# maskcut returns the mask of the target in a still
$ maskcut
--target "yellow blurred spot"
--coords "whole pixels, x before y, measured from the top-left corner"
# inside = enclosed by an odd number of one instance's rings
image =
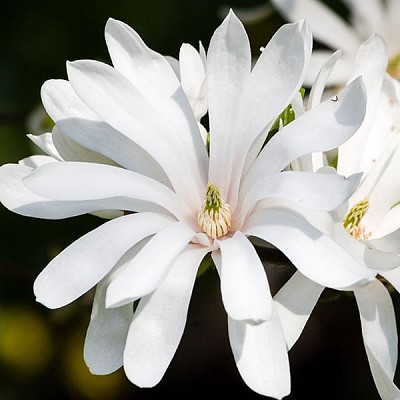
[[[85,332],[79,330],[72,334],[69,341],[66,345],[64,359],[64,370],[63,374],[66,378],[68,387],[78,393],[86,399],[91,400],[112,400],[117,399],[123,388],[124,383],[126,383],[126,379],[122,370],[117,371],[109,375],[101,376],[91,374],[83,359],[83,349]]]
[[[52,344],[50,331],[44,318],[32,308],[14,306],[13,307],[0,309],[0,360],[16,373],[32,376],[41,373],[48,364],[52,354]]]

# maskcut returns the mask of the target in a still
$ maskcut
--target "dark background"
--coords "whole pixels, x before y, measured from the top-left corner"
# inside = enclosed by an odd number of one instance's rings
[[[18,216],[0,206],[1,235],[0,258],[0,400],[30,400],[43,399],[80,400],[153,399],[168,395],[182,395],[188,398],[200,397],[252,399],[263,398],[248,389],[239,376],[229,347],[225,314],[221,302],[218,278],[214,270],[209,271],[197,281],[189,313],[187,327],[178,351],[161,383],[153,389],[139,389],[127,380],[122,371],[103,377],[90,375],[82,359],[82,348],[91,308],[91,292],[61,310],[48,310],[34,301],[32,286],[35,277],[56,254],[78,237],[99,225],[101,221],[90,215],[58,221],[48,221]],[[200,39],[207,48],[211,35],[221,21],[219,10],[228,2],[215,0],[189,1],[180,0],[114,1],[109,2],[73,0],[62,2],[46,0],[2,1],[0,6],[0,164],[16,161],[31,154],[33,149],[25,135],[34,129],[28,122],[31,115],[40,105],[40,88],[45,79],[66,78],[65,61],[85,58],[109,61],[104,38],[104,27],[108,17],[122,20],[137,30],[148,45],[156,51],[177,57],[182,41],[197,46]],[[301,338],[290,352],[292,376],[292,393],[286,399],[378,399],[363,347],[358,312],[352,295],[327,292],[317,307]],[[255,54],[284,21],[276,12],[260,23],[246,26]],[[293,271],[282,255],[273,253],[265,256],[277,265],[268,271],[273,292],[277,290]],[[258,1],[231,1],[228,5],[252,5]],[[338,1],[330,1],[346,18],[346,10]],[[398,294],[392,296],[398,309]]]

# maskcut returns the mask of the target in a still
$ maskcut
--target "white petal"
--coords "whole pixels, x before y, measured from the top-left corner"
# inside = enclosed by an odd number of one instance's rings
[[[151,292],[158,287],[167,274],[176,258],[188,244],[195,233],[183,223],[177,222],[171,224],[164,229],[158,232],[132,260],[125,268],[110,284],[107,291],[106,304],[107,307],[116,307],[134,301],[143,296]]]
[[[393,382],[397,362],[398,346],[397,332],[396,323],[392,300],[387,290],[383,284],[376,280],[363,287],[358,288],[354,291],[360,313],[364,344],[366,349],[368,358],[370,362],[371,371],[376,385],[382,399],[390,399],[399,398],[400,392],[396,387]],[[397,397],[391,397],[390,393],[397,393]]]
[[[302,275],[298,270],[285,284],[277,293],[274,297],[275,307],[278,313],[284,332],[287,345],[289,350],[294,345],[300,336],[324,288],[324,287]]]
[[[170,134],[172,143],[179,143],[185,156],[191,161],[198,164],[197,170],[191,171],[197,179],[205,179],[200,173],[200,178],[196,175],[199,171],[204,173],[208,165],[206,150],[200,138],[196,121],[188,101],[176,75],[167,60],[161,55],[149,49],[137,33],[127,25],[119,21],[108,19],[105,31],[105,36],[108,48],[114,67],[130,80],[133,84],[144,96],[149,103],[159,114],[165,125],[164,130]]]
[[[60,161],[62,159],[54,145],[52,138],[52,134],[49,132],[38,135],[28,134],[27,137],[46,154]]]
[[[105,276],[111,270],[122,255],[137,242],[173,223],[167,216],[150,213],[140,213],[125,216],[109,221],[78,239],[55,257],[37,277],[34,284],[34,292],[37,300],[49,308],[58,308],[70,303],[89,290]]]
[[[86,106],[73,90],[69,82],[64,80],[49,80],[44,83],[41,90],[41,97],[47,111],[56,122],[60,129],[73,140],[85,147],[108,157],[123,167],[156,179],[164,183],[169,182],[164,172],[159,165],[148,153],[129,138],[103,121],[92,111]]]
[[[357,36],[346,23],[329,8],[319,1],[315,0],[271,0],[275,7],[287,18],[291,21],[303,19],[307,19],[310,25],[311,30],[315,39],[335,49],[341,49],[352,54],[358,46],[359,42]]]
[[[260,180],[247,191],[241,191],[245,197],[240,201],[243,205],[241,209],[238,213],[240,220],[239,227],[243,224],[249,214],[254,208],[258,201],[268,198],[281,198],[293,201],[304,207],[309,209],[330,211],[336,208],[348,199],[354,191],[359,181],[360,177],[354,175],[347,179],[335,173],[315,173],[299,171],[286,171],[265,178]]]
[[[342,50],[338,50],[332,54],[322,66],[320,70],[317,75],[310,92],[307,104],[307,108],[311,109],[318,105],[321,101],[322,96],[324,92],[328,79],[331,73],[342,54]]]
[[[107,165],[76,162],[66,163],[49,163],[37,169],[24,179],[24,184],[35,193],[52,200],[76,202],[81,203],[84,208],[87,202],[96,205],[96,200],[108,199],[108,205],[114,202],[114,206],[109,208],[136,211],[140,210],[143,205],[143,201],[157,204],[174,214],[183,217],[192,214],[170,189],[156,181],[131,171]],[[108,208],[102,206],[100,210]]]
[[[174,188],[182,198],[187,198],[187,202],[199,208],[204,195],[203,190],[206,184],[204,175],[206,171],[198,158],[194,147],[190,148],[185,137],[180,138],[177,132],[164,119],[162,112],[162,107],[156,111],[139,90],[135,88],[129,80],[115,69],[105,64],[94,61],[85,60],[71,63],[67,65],[69,79],[73,88],[82,100],[106,122],[121,132],[144,149],[158,162],[165,172]],[[196,123],[196,130],[199,142],[201,140]],[[169,98],[164,101],[173,103],[173,99]],[[182,146],[174,145],[182,142]],[[185,175],[180,172],[185,169]],[[205,144],[201,143],[202,149]]]
[[[280,399],[290,393],[290,374],[287,350],[281,325],[275,310],[272,316],[268,321],[255,326],[241,321],[238,321],[228,318],[229,339],[238,369],[245,383],[254,391],[262,395]]]
[[[280,171],[300,156],[314,152],[331,150],[350,138],[357,130],[361,124],[365,115],[366,95],[361,79],[357,79],[347,87],[335,98],[328,100],[315,107],[284,127],[276,134],[272,138],[263,149],[257,158],[245,179],[242,187],[247,188],[249,184],[253,184],[259,179]]]
[[[215,32],[211,39],[207,55],[207,75],[210,129],[210,181],[215,183],[219,187],[222,197],[226,199],[228,194],[229,180],[232,168],[233,156],[232,134],[237,113],[238,100],[242,93],[245,82],[250,73],[251,63],[250,47],[247,35],[243,26],[233,12],[230,12],[221,25]]]
[[[326,85],[336,91],[338,87],[342,87],[346,84],[353,61],[353,57],[356,50],[351,53],[344,53],[337,61],[334,67],[326,81]],[[314,50],[311,57],[306,76],[304,80],[304,86],[309,87],[313,84],[320,70],[332,55],[332,51],[322,50]],[[340,51],[343,47],[342,45],[339,49]]]
[[[237,193],[237,188],[241,179],[243,168],[247,169],[261,149],[268,133],[268,128],[282,111],[291,101],[298,92],[302,84],[311,52],[312,42],[311,34],[306,23],[302,22],[282,26],[271,39],[264,49],[253,68],[241,95],[237,100],[238,105],[232,130],[229,134],[231,142],[234,147],[234,160],[230,187],[229,204],[235,205],[236,199],[232,200],[233,195]],[[211,136],[213,131],[211,126]]]
[[[221,281],[221,290],[222,298],[226,312],[232,319],[244,321],[256,324],[267,320],[270,318],[272,310],[272,301],[267,278],[262,264],[253,246],[250,242],[241,232],[238,231],[230,238],[218,241],[220,248],[221,258],[216,262]]]
[[[105,309],[105,298],[107,281],[98,283],[96,289],[89,326],[86,335],[84,349],[84,359],[92,374],[101,375],[109,374],[120,368],[123,364],[123,356],[128,330],[133,317],[133,305],[129,304],[115,309]]]
[[[151,294],[141,299],[130,327],[124,354],[124,367],[127,377],[134,383],[140,387],[152,387],[160,381],[172,359],[178,346],[184,330],[189,303],[198,267],[202,259],[207,252],[207,248],[200,246],[189,245],[178,257],[174,262],[171,270],[158,288]]]
[[[335,241],[308,223],[302,216],[287,209],[277,210],[271,209],[254,213],[247,222],[247,227],[243,230],[246,235],[253,235],[265,240],[279,248],[306,277],[323,286],[338,289],[345,289],[355,285],[367,282],[374,278],[375,272],[358,263]]]
[[[189,101],[198,122],[207,112],[207,87],[205,66],[201,57],[194,47],[188,44],[183,44],[180,49],[179,58],[180,74],[182,87]]]
[[[380,36],[374,35],[360,46],[355,59],[352,70],[349,76],[349,82],[361,75],[365,85],[367,96],[367,104],[365,120],[359,130],[349,140],[339,147],[338,160],[338,172],[345,175],[361,171],[361,163],[364,156],[364,150],[370,133],[370,129],[376,113],[376,109],[388,60],[385,43]]]

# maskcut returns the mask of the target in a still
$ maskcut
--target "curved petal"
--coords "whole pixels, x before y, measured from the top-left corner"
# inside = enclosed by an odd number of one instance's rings
[[[176,136],[169,138],[174,143],[179,143],[188,159],[198,164],[197,171],[193,171],[195,178],[199,179],[196,175],[200,171],[200,182],[204,184],[205,176],[208,165],[208,159],[205,147],[199,135],[197,124],[188,100],[176,75],[165,57],[148,48],[141,38],[132,28],[120,21],[109,19],[106,24],[105,35],[108,49],[115,69],[121,72],[144,96],[150,104],[160,115],[165,122],[171,134]]]
[[[249,41],[243,25],[231,10],[228,15],[214,33],[211,39],[207,55],[207,86],[209,108],[210,138],[210,181],[215,183],[219,188],[223,198],[227,198],[233,159],[233,141],[237,139],[232,134],[235,130],[234,125],[238,110],[238,100],[241,96],[246,81],[250,74],[251,64],[251,55]]]
[[[260,179],[273,174],[279,172],[297,158],[309,153],[333,149],[347,140],[355,133],[363,121],[365,113],[366,98],[365,89],[360,77],[347,87],[336,97],[326,101],[315,107],[284,127],[266,144],[249,171],[242,185],[242,190],[246,191]]]
[[[41,93],[42,101],[47,111],[60,129],[70,138],[84,147],[104,155],[124,167],[131,170],[153,178],[170,186],[169,181],[164,172],[159,165],[147,152],[128,137],[121,132],[115,129],[99,118],[94,112],[89,109],[77,95],[72,88],[69,82],[64,80],[48,80],[42,86]]]
[[[262,395],[280,399],[290,393],[290,376],[289,363],[286,345],[281,325],[278,316],[274,310],[272,316],[269,320],[258,325],[252,325],[242,321],[238,321],[228,318],[229,339],[236,363],[238,369],[245,383],[254,391]]]
[[[300,271],[303,275],[321,285],[336,289],[346,289],[356,285],[360,285],[373,279],[377,273],[358,263],[334,240],[311,225],[301,216],[288,209],[270,209],[254,213],[246,223],[247,227],[242,231],[246,234],[258,237],[269,242],[281,250]]]
[[[314,307],[317,303],[320,296],[324,289],[324,287],[302,275],[298,270],[294,274],[277,293],[273,298],[282,326],[289,351],[296,342],[300,336],[311,314]]]
[[[216,263],[221,281],[221,290],[222,298],[226,312],[234,320],[246,321],[250,323],[257,324],[267,320],[271,317],[272,309],[272,300],[266,274],[260,259],[250,241],[238,230],[232,237],[218,241],[220,249],[220,259],[216,259]],[[215,260],[215,251],[213,255]]]
[[[400,394],[393,381],[397,363],[398,345],[396,322],[395,315],[391,298],[387,290],[383,284],[376,280],[367,285],[353,290],[355,295],[359,309],[364,343],[370,363],[371,371],[376,385],[382,399],[390,399],[397,398]],[[393,392],[397,393],[396,397],[387,396]]]
[[[337,62],[340,58],[342,54],[342,50],[338,50],[332,54],[321,67],[312,86],[309,96],[307,104],[307,109],[311,109],[320,104],[322,96],[324,92],[329,77]]]
[[[181,222],[176,222],[171,224],[164,229],[159,231],[132,260],[116,278],[112,280],[107,290],[106,303],[106,307],[117,307],[134,301],[143,296],[147,295],[158,287],[165,277],[173,264],[174,261],[189,243],[194,234],[194,232]]]
[[[296,21],[304,18],[308,20],[315,39],[335,49],[341,49],[353,55],[359,44],[359,40],[356,33],[338,16],[331,10],[321,2],[316,0],[271,0],[274,6],[287,18],[291,21]]]
[[[355,59],[352,70],[349,76],[349,82],[361,75],[365,85],[367,96],[367,102],[365,119],[359,130],[346,142],[339,147],[338,154],[338,172],[345,175],[362,171],[360,168],[362,161],[365,156],[364,153],[369,135],[371,126],[374,119],[384,76],[386,69],[388,58],[385,44],[382,38],[377,35],[373,35],[360,46]]]
[[[249,214],[254,208],[257,202],[264,199],[277,197],[293,201],[306,208],[322,211],[329,211],[335,209],[349,198],[356,188],[359,181],[359,176],[354,175],[347,179],[335,173],[314,173],[299,171],[286,171],[265,178],[260,180],[248,190],[240,193],[245,198],[239,203],[243,205],[238,214],[240,220],[239,227],[243,224]]]
[[[143,201],[157,204],[180,218],[190,218],[191,213],[175,194],[168,188],[156,181],[131,171],[107,165],[78,162],[70,162],[66,163],[49,163],[35,170],[22,181],[26,187],[35,193],[48,199],[62,201],[81,202],[106,199],[115,199],[115,209],[121,209],[121,205],[125,206],[122,210],[137,211]],[[138,205],[135,200],[139,200]]]
[[[179,60],[181,83],[183,89],[189,101],[195,116],[198,122],[207,113],[207,87],[205,66],[199,52],[192,46],[188,44],[183,44],[180,49],[179,56]]]
[[[52,133],[48,132],[47,132],[40,135],[28,134],[27,137],[38,147],[46,154],[50,156],[59,161],[63,160],[62,159],[55,146],[54,145],[52,138]]]
[[[282,111],[292,100],[301,87],[311,52],[312,42],[311,34],[304,20],[294,24],[286,24],[279,29],[265,47],[255,64],[246,82],[241,95],[237,100],[238,106],[232,130],[229,134],[232,138],[232,143],[234,147],[231,178],[230,183],[229,204],[235,206],[238,188],[242,175],[251,164],[259,153],[268,133],[268,128]]]
[[[92,374],[101,375],[109,374],[120,368],[123,364],[123,354],[129,327],[133,317],[133,305],[129,304],[115,309],[105,309],[105,302],[106,290],[108,282],[105,280],[97,285],[88,329],[86,335],[84,347],[84,359]]]
[[[187,203],[199,208],[204,194],[203,189],[206,184],[204,176],[205,172],[201,165],[194,148],[188,148],[183,142],[182,146],[174,145],[186,140],[179,137],[179,133],[169,126],[160,109],[156,111],[143,95],[126,77],[110,66],[96,61],[82,60],[67,64],[67,70],[69,79],[73,88],[82,100],[107,123],[127,136],[145,150],[158,162],[165,172],[175,190],[179,193],[181,198],[187,199]],[[164,102],[172,102],[174,98],[168,98]],[[186,171],[185,175],[181,173],[182,169]],[[199,135],[196,123],[197,137]],[[200,146],[204,147],[202,141]]]
[[[338,87],[343,87],[348,80],[349,72],[352,66],[354,53],[344,53],[337,61],[332,71],[326,81],[326,85],[332,88],[336,91]],[[304,81],[304,86],[308,87],[312,86],[321,68],[329,59],[332,55],[332,51],[322,50],[314,50],[312,54]],[[338,49],[341,50],[342,46]]]
[[[173,224],[170,218],[163,215],[152,213],[140,213],[125,216],[109,221],[78,239],[54,258],[38,276],[34,283],[34,291],[37,301],[49,308],[58,308],[70,303],[89,290],[105,276],[111,270],[122,255],[131,247],[142,239],[159,231],[169,225]]]
[[[151,294],[141,299],[129,330],[124,355],[124,367],[127,377],[134,383],[140,387],[152,387],[160,381],[172,359],[178,346],[184,330],[189,303],[199,264],[208,250],[202,246],[189,245],[177,258],[168,274],[159,287]]]

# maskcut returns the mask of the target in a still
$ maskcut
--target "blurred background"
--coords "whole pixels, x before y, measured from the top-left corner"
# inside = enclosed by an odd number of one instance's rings
[[[127,380],[122,370],[108,376],[92,376],[83,362],[83,344],[91,309],[92,292],[87,294],[70,305],[58,310],[49,310],[35,302],[32,287],[35,277],[56,254],[82,235],[98,226],[102,221],[91,215],[57,221],[49,221],[17,216],[0,205],[1,236],[0,259],[0,400],[34,400],[39,399],[84,400],[156,399],[166,395],[209,396],[228,398],[251,399],[264,398],[248,389],[237,372],[228,342],[226,316],[220,298],[218,277],[212,269],[197,280],[189,312],[187,327],[180,346],[164,378],[159,385],[151,389],[139,389]],[[66,78],[65,61],[86,58],[110,62],[104,40],[104,27],[108,17],[119,19],[134,27],[150,47],[161,53],[177,57],[181,42],[187,42],[197,47],[199,39],[207,47],[212,33],[219,24],[225,9],[268,3],[259,1],[185,0],[110,1],[74,0],[59,2],[47,0],[30,1],[26,0],[13,1],[1,0],[0,16],[0,164],[14,163],[36,151],[26,137],[26,133],[42,133],[46,124],[40,106],[40,88],[45,79]],[[362,341],[358,312],[353,296],[326,292],[317,307],[302,337],[289,353],[292,373],[292,393],[287,399],[379,399],[370,372]],[[246,26],[255,55],[285,20],[273,10],[270,14]],[[276,292],[294,271],[283,255],[271,250],[262,256],[268,261],[272,291]],[[340,1],[325,1],[346,19],[346,9]],[[393,298],[397,311],[399,307],[399,296],[394,293]]]

